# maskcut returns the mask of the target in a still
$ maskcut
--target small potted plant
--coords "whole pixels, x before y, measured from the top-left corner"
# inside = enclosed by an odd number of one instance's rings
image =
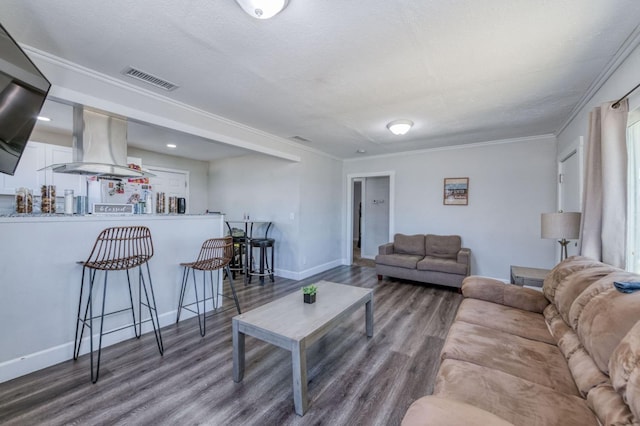
[[[316,299],[317,288],[314,284],[302,287],[303,296],[304,300],[304,303],[308,303],[310,304],[315,303]]]

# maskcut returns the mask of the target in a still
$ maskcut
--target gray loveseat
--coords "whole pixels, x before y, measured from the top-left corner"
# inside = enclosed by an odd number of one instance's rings
[[[379,254],[375,257],[376,271],[379,280],[386,276],[459,288],[462,286],[462,280],[470,274],[470,249],[461,247],[461,237],[456,235],[444,236],[429,234],[408,235],[396,234],[393,242],[387,243],[379,247]]]

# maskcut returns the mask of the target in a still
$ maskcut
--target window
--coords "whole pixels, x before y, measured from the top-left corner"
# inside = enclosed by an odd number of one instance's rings
[[[640,114],[636,110],[635,119],[634,121],[634,113],[630,114],[629,124],[631,123],[627,131],[628,157],[628,190],[627,205],[628,213],[627,250],[626,269],[636,273],[640,273]]]

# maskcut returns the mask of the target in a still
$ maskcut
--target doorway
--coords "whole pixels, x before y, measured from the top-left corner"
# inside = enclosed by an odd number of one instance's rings
[[[374,266],[373,261],[378,250],[378,246],[387,242],[391,241],[393,234],[394,198],[394,172],[381,172],[379,173],[356,174],[347,176],[347,210],[346,259],[345,264],[360,264],[364,266]]]
[[[582,206],[583,166],[583,139],[581,136],[570,148],[558,156],[558,210],[566,212],[581,212]],[[578,244],[576,240],[567,246],[568,257],[578,254]],[[557,245],[555,249],[560,249]]]

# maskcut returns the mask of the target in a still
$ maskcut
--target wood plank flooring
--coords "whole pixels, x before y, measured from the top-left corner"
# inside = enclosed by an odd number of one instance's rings
[[[398,425],[411,402],[432,391],[444,339],[462,298],[455,290],[388,279],[378,282],[373,268],[341,266],[301,281],[277,278],[275,284],[237,286],[242,309],[246,311],[321,279],[374,289],[374,338],[367,338],[364,329],[364,308],[309,348],[307,354],[310,406],[304,417],[296,416],[293,408],[291,361],[289,352],[250,337],[246,337],[246,367],[243,383],[234,383],[232,378],[231,318],[237,313],[232,308],[207,317],[207,335],[201,339],[196,317],[162,329],[165,351],[162,357],[158,354],[153,333],[103,349],[100,381],[92,385],[89,378],[89,358],[85,356],[0,384],[0,424],[16,425],[111,424],[158,425]]]

